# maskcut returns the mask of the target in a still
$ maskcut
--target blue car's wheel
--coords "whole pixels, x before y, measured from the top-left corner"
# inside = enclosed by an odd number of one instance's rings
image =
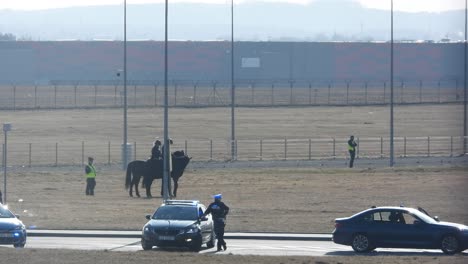
[[[372,248],[369,239],[366,235],[362,234],[357,234],[353,236],[352,243],[351,245],[354,251],[359,253],[370,252]]]
[[[454,254],[460,251],[459,250],[460,245],[458,240],[455,236],[451,235],[447,235],[443,237],[441,241],[441,250],[446,254]]]
[[[141,241],[142,248],[145,250],[149,250],[152,249],[153,245],[151,242],[146,240],[147,239],[142,238]]]

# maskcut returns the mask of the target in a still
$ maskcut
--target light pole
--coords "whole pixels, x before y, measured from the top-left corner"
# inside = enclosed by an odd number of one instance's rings
[[[3,155],[4,173],[4,182],[3,203],[6,204],[7,204],[7,132],[10,131],[11,131],[11,124],[7,123],[4,123],[3,125],[4,139],[4,151]]]
[[[128,162],[127,129],[127,50],[126,17],[126,0],[124,0],[124,67],[123,71],[124,79],[124,114],[123,112],[124,117],[123,122],[124,122],[123,127],[123,153],[122,157],[123,161],[123,170],[125,170],[127,166]]]
[[[236,154],[235,133],[235,94],[234,73],[234,0],[231,0],[231,159],[232,161],[236,160]]]
[[[393,0],[391,0],[391,49],[390,70],[390,163],[390,167],[393,167],[394,163],[394,110],[393,108],[394,104],[393,99],[394,101],[394,49],[393,28]]]
[[[465,1],[465,31],[464,52],[464,130],[463,137],[464,135],[463,144],[463,154],[466,155],[467,151],[467,136],[468,138],[467,132],[468,128],[467,127],[467,44],[467,35],[468,9],[468,1],[466,0]]]
[[[164,151],[163,156],[164,154],[163,177],[163,200],[165,201],[169,199],[168,187],[170,178],[169,177],[169,171],[170,167],[169,164],[170,146],[168,132],[168,0],[165,0],[165,31],[164,54]]]

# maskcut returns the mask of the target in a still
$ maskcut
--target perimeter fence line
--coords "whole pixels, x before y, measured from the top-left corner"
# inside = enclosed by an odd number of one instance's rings
[[[59,143],[28,143],[8,142],[7,166],[22,166],[26,167],[43,166],[80,165],[86,162],[88,156],[94,156],[96,164],[122,164],[122,144],[114,142],[97,143],[81,141],[83,142]],[[237,152],[235,160],[242,161],[306,160],[335,159],[347,159],[349,155],[347,149],[347,138],[295,139],[239,139],[234,142]],[[442,156],[447,157],[463,155],[463,136],[433,137],[394,137],[395,156],[403,158],[408,157],[431,157]],[[231,140],[215,139],[198,140],[176,140],[171,150],[182,150],[196,161],[215,161],[222,162],[231,161]],[[357,151],[357,158],[389,158],[389,138],[379,137],[362,137],[355,140],[358,144]],[[150,156],[152,145],[148,143],[132,142],[129,146],[129,160],[139,159],[146,160]]]
[[[312,80],[308,81],[300,80],[279,81],[269,80],[244,80],[235,83],[237,106],[252,107],[301,106],[328,106],[365,105],[384,105],[390,103],[390,81],[324,81]],[[0,109],[7,110],[40,109],[94,108],[113,108],[122,107],[124,99],[124,90],[122,82],[114,81],[51,81],[49,85],[22,85],[18,84],[0,85]],[[230,106],[231,100],[231,84],[224,81],[201,81],[172,80],[168,89],[169,107],[221,107]],[[457,80],[416,81],[404,80],[395,82],[394,89],[394,104],[462,103],[464,97],[462,83]],[[164,82],[152,81],[129,81],[127,85],[127,107],[159,107],[164,105]]]

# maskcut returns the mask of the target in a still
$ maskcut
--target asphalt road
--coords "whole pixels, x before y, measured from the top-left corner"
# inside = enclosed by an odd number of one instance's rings
[[[202,248],[201,254],[220,254],[253,255],[288,256],[288,255],[301,256],[351,256],[356,255],[350,247],[335,244],[330,241],[311,241],[289,240],[267,240],[245,239],[227,239],[228,249],[225,251],[217,252],[213,247],[212,249]],[[26,248],[32,248],[65,249],[88,250],[130,251],[142,251],[139,239],[133,238],[93,237],[62,237],[34,236],[28,238]],[[439,250],[392,249],[378,249],[371,255],[383,255],[414,256],[418,255],[433,256],[440,256],[444,254]],[[160,249],[155,247],[152,250],[156,252],[161,251],[173,251],[182,249]],[[466,250],[463,255],[468,256],[468,252]]]

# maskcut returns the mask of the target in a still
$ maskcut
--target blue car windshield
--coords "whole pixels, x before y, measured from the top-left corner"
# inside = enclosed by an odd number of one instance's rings
[[[15,216],[7,209],[2,206],[0,206],[0,218],[15,218]]]
[[[192,206],[174,206],[170,205],[172,206],[164,206],[159,208],[154,214],[152,218],[154,219],[161,220],[192,220],[194,221],[198,219],[197,208]]]

